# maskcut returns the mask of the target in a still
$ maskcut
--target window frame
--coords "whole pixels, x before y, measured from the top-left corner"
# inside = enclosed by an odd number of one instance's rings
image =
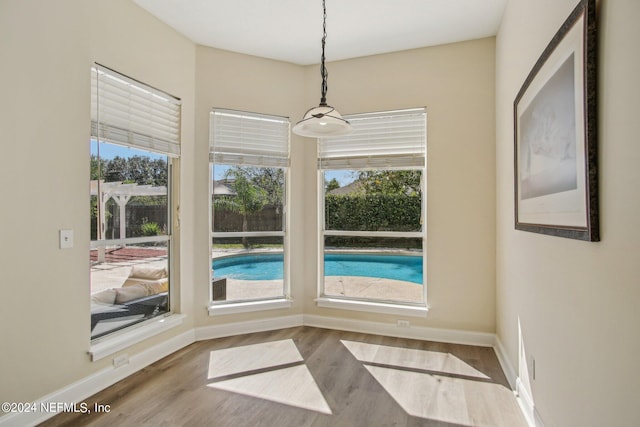
[[[283,242],[283,275],[282,294],[278,296],[248,299],[213,301],[212,271],[209,267],[208,282],[209,301],[208,310],[210,316],[285,308],[289,308],[292,304],[290,285],[290,235],[289,231],[290,183],[290,122],[288,117],[277,116],[266,114],[218,108],[214,108],[210,114],[209,128],[210,136],[209,183],[208,201],[209,207],[209,266],[213,260],[213,238],[242,237],[281,237]],[[214,232],[214,209],[212,198],[215,182],[215,169],[217,165],[254,167],[259,168],[281,168],[284,173],[284,183],[282,203],[282,230],[266,231],[250,231]],[[278,121],[281,125],[286,123],[286,157],[282,152],[273,156],[270,151],[263,157],[258,149],[253,148],[247,156],[249,163],[216,162],[216,157],[227,159],[242,158],[242,147],[238,146],[231,150],[226,149],[227,153],[221,154],[215,150],[214,123],[216,112],[227,114],[242,116],[249,119],[260,119]],[[264,159],[264,164],[260,164],[259,158]]]
[[[173,219],[176,214],[178,199],[175,184],[175,169],[179,167],[182,108],[181,100],[176,97],[95,62],[91,68],[92,78],[91,99],[91,133],[89,144],[97,143],[99,153],[100,144],[104,143],[131,148],[144,152],[159,154],[166,157],[167,167],[167,182],[166,186],[167,210],[166,234],[157,236],[125,237],[114,239],[100,239],[102,226],[99,213],[97,223],[98,230],[95,241],[90,236],[89,251],[108,246],[160,242],[166,242],[167,252],[166,270],[168,279],[167,310],[100,334],[90,339],[92,360],[97,360],[158,333],[182,324],[183,316],[175,315],[172,295],[175,291],[175,278],[174,271],[179,258],[176,254],[175,241],[178,229],[174,227]],[[107,99],[119,90],[119,94],[135,92],[130,98],[120,97],[121,102]],[[101,89],[100,84],[108,78],[115,84],[109,90]],[[164,129],[157,131],[156,113],[160,115],[164,121]],[[130,127],[122,127],[122,117],[129,117],[132,123]],[[100,205],[100,190],[98,185],[97,201]],[[141,121],[141,114],[145,116]]]
[[[405,110],[371,113],[370,114],[383,117],[387,114],[401,114],[405,111],[409,113],[419,110],[424,114],[424,144],[423,161],[418,160],[419,167],[414,161],[401,154],[398,158],[400,164],[406,162],[407,166],[376,167],[372,165],[367,165],[361,153],[353,157],[346,156],[333,158],[348,164],[351,159],[355,160],[355,164],[351,167],[323,167],[322,147],[319,143],[318,152],[317,186],[318,202],[318,219],[317,298],[316,302],[319,307],[418,317],[424,317],[428,314],[427,293],[427,207],[426,120],[426,109]],[[422,242],[422,262],[423,268],[422,301],[418,302],[387,300],[368,298],[359,298],[326,294],[325,289],[324,261],[325,255],[325,238],[329,236],[420,238]],[[422,193],[421,202],[421,231],[370,231],[326,230],[325,205],[325,172],[339,169],[356,171],[361,170],[421,170],[420,188]],[[359,117],[368,115],[344,115],[349,120],[353,123]],[[382,155],[372,156],[372,163],[376,164],[376,158],[382,159]],[[349,135],[340,138],[349,139]]]

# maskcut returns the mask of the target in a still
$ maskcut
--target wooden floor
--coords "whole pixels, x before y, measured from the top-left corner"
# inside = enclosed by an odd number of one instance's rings
[[[306,327],[298,327],[275,331],[197,342],[161,360],[86,400],[89,410],[96,404],[110,405],[110,413],[60,414],[41,425],[47,426],[279,426],[424,426],[457,427],[462,426],[527,427],[492,348],[446,344]]]

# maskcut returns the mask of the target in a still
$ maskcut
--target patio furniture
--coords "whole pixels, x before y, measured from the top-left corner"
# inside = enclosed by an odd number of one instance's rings
[[[166,268],[141,265],[133,267],[128,277],[120,288],[113,288],[94,293],[91,297],[91,330],[92,332],[100,321],[121,319],[125,321],[127,317],[132,317],[132,320],[140,320],[152,317],[159,313],[168,310],[168,273]],[[91,336],[97,338],[120,328],[116,327]]]
[[[212,287],[212,297],[213,301],[226,300],[226,284],[227,278],[213,278],[211,283]]]

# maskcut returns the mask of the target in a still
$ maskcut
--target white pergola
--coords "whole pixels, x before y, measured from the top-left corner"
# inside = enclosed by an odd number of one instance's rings
[[[98,196],[98,216],[97,239],[104,240],[106,216],[106,204],[111,197],[119,205],[120,220],[120,240],[126,239],[126,215],[126,205],[133,196],[167,196],[167,190],[166,186],[139,185],[134,183],[110,182],[104,182],[104,180],[90,180],[90,194],[93,196]],[[104,260],[104,245],[99,252],[99,259]]]

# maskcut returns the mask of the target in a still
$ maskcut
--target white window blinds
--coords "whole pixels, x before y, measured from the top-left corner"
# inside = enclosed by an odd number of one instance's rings
[[[210,161],[219,164],[247,165],[269,167],[289,167],[289,146],[290,124],[288,118],[247,112],[219,109],[215,109],[211,112],[210,121]]]
[[[95,63],[92,69],[91,135],[98,140],[143,149],[176,157],[180,155],[180,126],[181,100]]]
[[[391,111],[343,116],[352,123],[353,133],[343,136],[319,139],[318,148],[319,169],[381,169],[421,167],[425,166],[426,153],[426,112],[424,108],[415,109]]]

